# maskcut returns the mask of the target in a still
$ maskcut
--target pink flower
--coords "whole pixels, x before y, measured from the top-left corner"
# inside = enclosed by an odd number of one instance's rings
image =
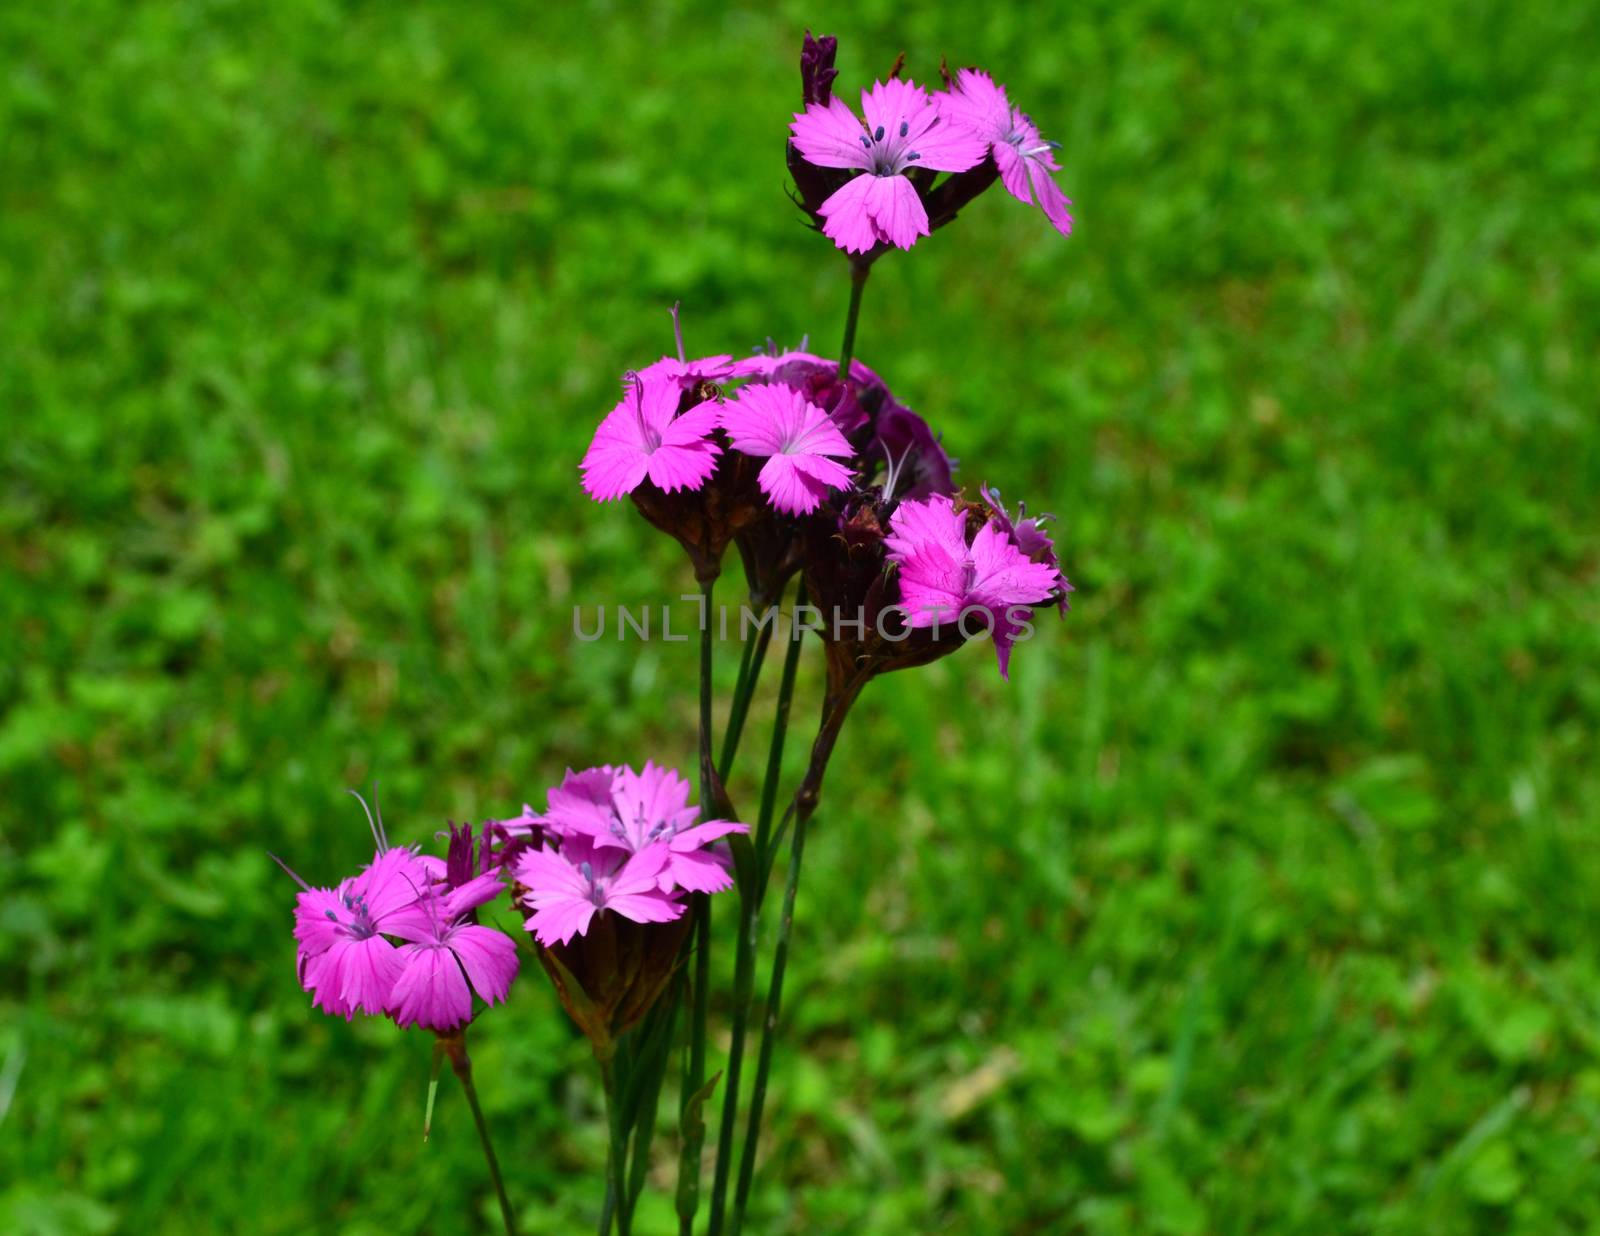
[[[909,626],[914,628],[953,623],[963,624],[968,612],[982,613],[993,639],[1002,676],[1008,676],[1010,648],[1023,624],[1013,618],[1012,609],[1046,600],[1053,592],[1059,572],[1054,567],[1029,561],[1016,547],[1005,530],[996,521],[986,521],[969,544],[967,540],[967,511],[944,495],[934,495],[925,500],[901,502],[891,519],[885,543],[888,559],[898,564],[901,599]]]
[[[371,864],[358,875],[342,881],[336,889],[304,887],[296,902],[294,935],[299,944],[298,971],[303,987],[314,996],[313,1006],[351,1021],[355,1012],[383,1014],[393,985],[403,967],[396,947],[383,937],[405,918],[429,884],[430,874],[414,852],[404,847],[393,847],[378,853]]]
[[[866,174],[851,178],[818,207],[826,235],[847,252],[864,253],[885,242],[906,250],[929,231],[927,215],[916,189],[905,173],[914,167],[953,172],[965,171],[984,160],[985,142],[965,128],[942,122],[939,104],[911,81],[893,79],[876,83],[861,95],[865,126],[837,96],[825,103],[812,102],[790,124],[794,144],[807,161],[819,167],[860,170]]]
[[[515,879],[527,889],[522,903],[533,911],[524,924],[543,945],[566,944],[576,935],[585,934],[594,915],[607,909],[638,923],[669,922],[681,916],[685,907],[662,891],[660,877],[670,858],[667,845],[656,843],[633,854],[624,849],[601,849],[590,836],[579,834],[562,839],[559,847],[524,852],[515,863]]]
[[[830,487],[841,487],[848,483],[851,472],[828,457],[851,458],[853,451],[830,416],[790,386],[749,385],[722,404],[721,423],[734,448],[748,455],[768,458],[758,475],[758,484],[777,510],[797,515],[815,510]]]
[[[503,1001],[520,967],[514,941],[502,931],[476,924],[463,916],[474,906],[492,898],[502,888],[497,874],[479,877],[442,898],[431,897],[391,927],[392,933],[409,942],[399,950],[401,966],[387,1001],[387,1009],[401,1028],[416,1025],[435,1031],[454,1030],[472,1019],[472,990],[490,1005]],[[493,879],[496,888],[485,897],[486,881]]]
[[[1024,503],[1019,502],[1016,520],[1012,520],[1002,503],[999,491],[986,486],[980,489],[983,498],[995,512],[995,518],[1019,551],[1031,561],[1044,564],[1055,569],[1059,611],[1063,617],[1071,610],[1068,597],[1075,589],[1060,568],[1053,540],[1044,529],[1044,524],[1055,517],[1049,514],[1027,517]]]
[[[960,69],[948,90],[939,97],[952,124],[967,128],[989,146],[1005,188],[1022,203],[1038,205],[1052,225],[1063,235],[1071,235],[1072,220],[1068,209],[1071,205],[1050,174],[1058,169],[1053,153],[1059,144],[1043,140],[1031,119],[1011,105],[1003,86],[997,85],[987,73],[976,69]]]
[[[633,491],[647,479],[668,493],[681,488],[697,491],[714,471],[721,448],[708,439],[718,422],[719,411],[715,403],[705,402],[678,413],[682,392],[678,380],[659,373],[648,378],[636,375],[622,399],[602,421],[582,462],[584,489],[597,501],[608,501]]]
[[[658,880],[663,893],[679,888],[691,892],[714,893],[733,887],[725,854],[703,848],[726,835],[749,832],[746,824],[721,820],[695,824],[700,808],[688,806],[690,783],[675,771],[647,761],[641,773],[627,767],[590,769],[581,774],[569,774],[561,789],[551,791],[551,824],[566,827],[571,835],[587,835],[599,849],[618,848],[633,854],[663,843],[669,854]],[[601,774],[607,781],[604,800],[581,797],[567,788],[574,785],[597,786]],[[559,811],[555,801],[559,792],[563,800]]]

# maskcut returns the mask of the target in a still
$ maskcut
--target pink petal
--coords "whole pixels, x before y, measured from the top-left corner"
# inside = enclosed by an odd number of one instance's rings
[[[960,69],[946,96],[937,96],[942,113],[972,129],[977,135],[991,142],[1003,141],[1010,128],[1011,106],[1004,88],[996,84],[988,73],[978,69]]]
[[[649,473],[649,458],[640,450],[614,441],[604,442],[597,437],[587,452],[581,465],[585,490],[595,501],[607,501],[619,498],[637,488]]]
[[[670,840],[669,847],[674,853],[682,853],[695,850],[704,845],[723,837],[734,834],[748,834],[750,830],[747,824],[731,821],[713,820],[679,832]]]
[[[878,178],[869,172],[849,180],[823,202],[817,211],[825,220],[823,231],[837,246],[849,252],[867,252],[878,243],[879,235],[867,207],[867,197],[872,185]]]
[[[927,216],[915,189],[904,175],[876,177],[867,197],[867,208],[881,234],[900,249],[909,249],[919,237],[929,235]]]
[[[1003,186],[1018,200],[1026,204],[1032,204],[1032,197],[1029,189],[1026,162],[1015,147],[1009,143],[1003,142],[995,145],[993,153]]]
[[[1027,175],[1037,202],[1051,224],[1064,236],[1071,234],[1073,221],[1069,209],[1071,204],[1048,171],[1035,160],[1028,160]]]
[[[957,508],[949,496],[933,495],[925,500],[910,500],[900,503],[890,521],[889,534],[885,541],[888,558],[905,566],[915,558],[920,564],[916,574],[925,574],[924,568],[933,567],[940,571],[961,565],[967,554],[965,535],[967,520],[966,512]]]
[[[886,139],[893,141],[903,123],[909,126],[918,119],[930,103],[928,92],[908,79],[892,78],[886,81],[878,81],[862,92],[861,101],[866,131],[870,134],[882,127]]]
[[[827,491],[826,485],[814,480],[797,466],[798,457],[776,454],[768,459],[758,474],[758,485],[778,511],[790,514],[807,514],[818,508]]]
[[[468,1021],[471,1014],[471,996],[460,966],[446,948],[436,945],[409,945],[405,950],[408,955],[402,972],[394,984],[389,1009],[399,1027],[419,1025],[431,1030],[448,1030],[456,1028]]]
[[[336,918],[342,907],[338,893],[331,889],[315,888],[298,893],[296,898],[294,936],[299,944],[303,959],[320,955],[345,934]],[[331,911],[336,916],[333,920],[327,916]]]
[[[573,864],[554,849],[525,850],[517,859],[514,872],[517,881],[536,894],[546,893],[579,896],[587,893],[588,883]]]
[[[519,969],[519,960],[514,942],[505,933],[488,927],[469,924],[453,928],[447,940],[448,947],[455,954],[477,994],[491,1005],[504,999]]]
[[[864,132],[861,123],[846,105],[835,95],[826,106],[815,103],[809,104],[805,112],[795,115],[790,127],[795,145],[808,162],[820,167],[839,168],[866,168],[872,165],[871,155],[862,143]]]
[[[584,897],[552,901],[537,908],[525,923],[526,929],[534,933],[538,941],[546,946],[557,943],[566,944],[576,935],[585,934],[596,909],[593,902]]]
[[[683,447],[663,444],[648,456],[647,475],[656,486],[668,493],[681,489],[698,490],[716,469],[716,457],[722,448],[711,442],[696,442],[693,446]]]
[[[665,844],[659,842],[647,846],[631,856],[611,880],[604,899],[609,907],[614,897],[644,893],[656,885],[656,877],[669,860],[670,852]]]
[[[560,785],[549,790],[547,796],[549,808],[547,820],[564,828],[578,827],[585,831],[608,828],[611,817],[611,788],[616,772],[608,765],[574,773],[569,767]]]
[[[677,887],[689,892],[716,893],[733,887],[734,881],[728,870],[729,861],[725,856],[709,851],[696,851],[689,853],[675,853],[666,873]]]
[[[683,904],[669,899],[657,891],[608,897],[606,907],[633,921],[643,923],[655,923],[672,921],[680,917],[684,911]]]
[[[980,529],[970,549],[974,571],[971,594],[995,609],[1017,603],[1035,603],[1047,599],[1055,586],[1058,571],[1047,564],[1033,562],[1026,558],[996,523],[988,522]]]
[[[445,895],[442,915],[445,920],[450,921],[497,898],[505,888],[503,877],[499,871],[491,871],[470,880],[466,883],[450,891]]]
[[[308,968],[307,977],[316,988],[316,1005],[333,1014],[349,1017],[356,1011],[377,1015],[382,1013],[401,968],[400,959],[393,945],[379,935],[360,940],[348,939],[339,941],[324,954],[315,968]]]
[[[715,401],[705,401],[686,410],[666,425],[662,433],[663,446],[691,446],[706,439],[719,425],[721,409]],[[720,450],[712,444],[714,453]]]

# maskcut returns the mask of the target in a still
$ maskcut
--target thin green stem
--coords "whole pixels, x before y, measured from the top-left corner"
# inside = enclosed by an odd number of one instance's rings
[[[741,916],[737,941],[730,1043],[711,1202],[708,1236],[720,1236],[733,1157],[733,1136],[737,1118],[743,1057],[754,981],[754,959],[760,907],[764,896],[764,880],[757,878],[739,891]],[[757,873],[763,870],[761,851],[770,830],[781,766],[800,645],[799,632],[793,632],[786,656],[777,703],[757,829]],[[805,588],[803,580],[796,588],[795,606],[805,604]],[[763,636],[773,628],[763,626]]]
[[[763,784],[754,846],[757,858],[758,870],[763,873],[770,865],[766,852],[780,784],[782,760],[801,645],[800,632],[793,629],[784,662],[774,717],[774,727]],[[797,610],[807,602],[807,592],[803,578],[796,586],[794,603]],[[763,877],[759,883],[758,903],[764,898],[765,882]]]
[[[763,623],[756,641],[745,644],[739,678],[731,706],[718,766],[718,776],[725,783],[731,771],[758,682],[772,631],[772,624]]]
[[[684,1085],[680,1122],[690,1097],[700,1092],[705,1081],[710,965],[710,897],[702,893],[694,896],[695,930],[695,953],[689,1065]],[[699,797],[702,813],[708,814],[716,809],[715,776],[712,752],[712,637],[710,617],[715,579],[711,577],[702,580],[701,630],[699,677]],[[703,1149],[703,1136],[686,1139],[680,1158],[679,1205],[678,1211],[681,1236],[691,1236],[699,1198],[699,1183]]]
[[[491,1179],[498,1199],[507,1236],[517,1236],[517,1229],[513,1211],[506,1192],[486,1121],[481,1108],[472,1077],[471,1063],[465,1047],[464,1035],[458,1033],[453,1037],[441,1039],[450,1058],[453,1070],[463,1086],[479,1135]]]
[[[853,262],[851,266],[851,290],[844,335],[841,347],[838,375],[841,380],[848,377],[850,364],[853,355],[859,314],[864,288],[870,272],[870,265]]]
[[[778,1019],[796,896],[807,829],[807,819],[797,819],[792,839],[790,862],[785,888],[779,931],[774,953],[768,998],[753,1086],[733,1210],[729,1230],[730,1236],[740,1235],[753,1177],[756,1154]]]
[[[790,860],[773,960],[766,1007],[735,1196],[728,1236],[740,1236],[753,1177],[762,1117],[778,1023],[796,898],[808,824],[817,807],[823,776],[848,711],[866,680],[864,675],[852,679],[825,700],[821,725],[814,741],[808,768],[785,814],[793,817]]]

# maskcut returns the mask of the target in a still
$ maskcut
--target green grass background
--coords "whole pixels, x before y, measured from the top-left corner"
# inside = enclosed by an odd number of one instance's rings
[[[571,605],[671,599],[692,585],[681,555],[628,510],[584,501],[574,468],[622,370],[666,350],[668,304],[681,298],[691,349],[744,352],[766,336],[835,346],[846,270],[786,201],[782,151],[803,27],[837,32],[846,87],[883,73],[901,48],[922,81],[940,60],[990,65],[1061,151],[1080,226],[1069,241],[996,190],[911,254],[881,262],[868,291],[859,352],[944,431],[966,479],[1056,512],[1077,605],[1018,652],[1007,687],[983,647],[871,686],[846,732],[810,848],[754,1228],[778,1234],[1600,1231],[1600,770],[1600,142],[1600,15],[1591,4],[1493,2],[978,5],[397,5],[282,2],[7,5],[0,12],[0,1078],[0,1231],[484,1232],[494,1217],[465,1104],[447,1080],[432,1144],[420,1141],[426,1037],[315,1015],[294,981],[289,885],[265,850],[328,882],[370,853],[347,787],[379,778],[391,829],[409,840],[540,797],[566,764],[692,756],[693,645],[574,641]],[[481,1085],[528,1231],[591,1228],[605,1153],[594,1069],[535,968],[473,1033]],[[752,805],[764,712],[733,791]],[[670,1207],[657,1188],[640,1231],[667,1233]]]

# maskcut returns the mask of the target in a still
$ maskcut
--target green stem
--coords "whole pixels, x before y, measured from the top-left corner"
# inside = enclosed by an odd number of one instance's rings
[[[602,1218],[602,1235],[609,1229],[610,1217],[614,1212],[618,1236],[628,1236],[631,1224],[626,1192],[627,1133],[622,1112],[622,1086],[618,1086],[615,1060],[601,1061],[602,1080],[606,1099],[606,1111],[608,1128],[607,1193]]]
[[[694,896],[695,930],[695,959],[689,1065],[683,1093],[683,1111],[689,1099],[704,1087],[710,970],[710,897],[704,893]],[[715,578],[702,579],[702,592],[699,682],[699,800],[702,812],[707,815],[715,809],[715,773],[712,754],[712,646],[710,617]],[[699,1198],[699,1183],[704,1137],[686,1140],[680,1158],[679,1219],[681,1236],[690,1236]]]
[[[718,776],[725,783],[730,773],[757,685],[772,631],[772,624],[763,624],[754,643],[746,643],[741,662],[740,674],[731,706],[718,766]]]
[[[841,380],[848,378],[850,362],[853,356],[859,312],[864,288],[870,272],[870,265],[853,262],[851,268],[851,290],[844,336],[842,341],[838,375]]]
[[[764,899],[767,873],[771,864],[767,849],[770,843],[772,825],[781,776],[782,759],[801,645],[800,631],[794,630],[786,653],[774,718],[774,728],[763,785],[754,847],[757,860],[758,881],[757,905]],[[797,610],[807,602],[807,591],[803,579],[797,584],[794,603]]]
[[[760,904],[764,897],[764,880],[755,879],[749,887],[741,889],[741,919],[737,943],[730,1042],[711,1203],[708,1236],[720,1236],[732,1163],[733,1135],[737,1117],[743,1056],[753,989],[755,945]],[[761,850],[769,833],[781,769],[783,751],[801,641],[798,631],[792,632],[780,686],[757,828],[757,872],[763,869]],[[796,587],[795,606],[805,604],[805,586],[803,580]],[[764,625],[763,636],[773,628]]]
[[[453,1070],[463,1086],[479,1135],[491,1179],[498,1199],[507,1236],[517,1236],[517,1229],[512,1208],[506,1192],[486,1121],[482,1112],[472,1077],[471,1064],[466,1049],[463,1031],[441,1039],[450,1058]]]
[[[807,826],[818,804],[822,780],[835,743],[850,708],[867,678],[858,674],[824,702],[823,719],[813,744],[809,766],[785,814],[793,817],[793,833],[780,922],[774,952],[768,997],[741,1158],[729,1236],[740,1236],[750,1192],[778,1020]]]

